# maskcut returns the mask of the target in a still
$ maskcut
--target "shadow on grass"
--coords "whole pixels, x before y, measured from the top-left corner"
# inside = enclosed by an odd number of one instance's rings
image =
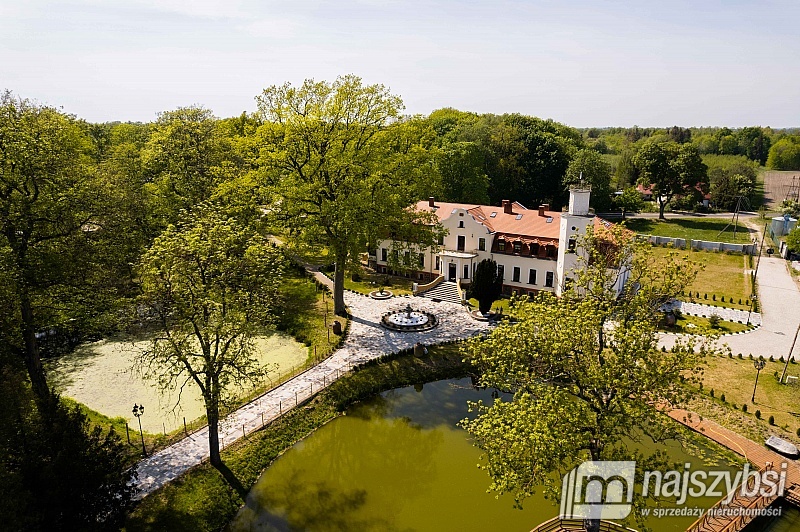
[[[243,500],[246,499],[248,491],[240,481],[224,462],[217,466],[214,466],[219,472],[230,486],[234,489]]]

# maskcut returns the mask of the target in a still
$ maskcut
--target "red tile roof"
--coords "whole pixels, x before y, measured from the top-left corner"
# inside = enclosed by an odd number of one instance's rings
[[[435,212],[440,222],[450,217],[454,209],[465,209],[479,222],[486,226],[490,231],[500,234],[543,238],[557,240],[559,236],[561,212],[545,211],[545,216],[539,216],[538,210],[528,209],[518,202],[512,202],[512,214],[505,213],[503,207],[445,202],[435,202],[435,208],[430,207],[427,199],[416,204],[416,209],[422,211]],[[496,213],[495,217],[491,217],[492,213]],[[548,223],[548,218],[552,220]]]

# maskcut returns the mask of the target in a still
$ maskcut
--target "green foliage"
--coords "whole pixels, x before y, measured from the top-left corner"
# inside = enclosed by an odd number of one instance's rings
[[[643,207],[644,202],[638,190],[634,187],[628,187],[619,195],[614,198],[613,202],[615,207],[622,212],[622,218],[625,219],[627,213],[638,213]]]
[[[135,489],[129,485],[136,472],[127,468],[125,447],[115,432],[105,432],[98,427],[92,428],[84,414],[76,407],[68,407],[53,395],[46,401],[34,402],[28,385],[16,370],[3,366],[0,370],[0,392],[4,398],[0,403],[0,512],[4,520],[4,530],[106,530],[119,529],[132,502]]]
[[[564,179],[565,186],[577,184],[581,181],[591,186],[592,193],[590,198],[591,206],[598,212],[607,212],[611,206],[611,167],[605,162],[597,151],[590,149],[581,149],[576,152],[569,164]]]
[[[796,218],[800,217],[800,202],[788,199],[781,202],[780,209],[782,214],[788,214],[792,217]]]
[[[444,144],[436,156],[436,165],[441,181],[441,201],[479,204],[489,204],[489,179],[485,172],[485,155],[481,146],[474,142],[455,142]]]
[[[659,453],[645,457],[624,443],[624,438],[648,438],[659,441],[676,436],[675,425],[657,411],[656,404],[681,404],[689,392],[684,382],[696,382],[704,350],[696,352],[692,345],[679,344],[673,351],[661,352],[657,347],[656,325],[662,303],[685,289],[695,271],[691,265],[677,260],[654,272],[648,249],[614,225],[596,234],[591,231],[578,247],[587,250],[570,289],[559,299],[543,293],[532,301],[519,301],[514,307],[515,322],[503,322],[485,339],[471,339],[465,350],[481,374],[481,384],[513,392],[512,401],[496,400],[492,405],[476,404],[477,418],[461,422],[484,452],[484,466],[492,479],[491,490],[513,493],[518,503],[531,494],[531,486],[544,484],[546,494],[557,495],[558,475],[587,459],[638,459],[657,462],[664,457]],[[618,280],[613,265],[630,264],[630,282],[640,287],[638,291],[627,291],[619,298],[613,288]],[[608,330],[612,317],[617,326]]]
[[[800,226],[796,226],[786,237],[786,242],[789,249],[796,252],[800,251]]]
[[[762,414],[760,410],[757,409],[755,412],[755,416],[757,419],[761,419]]]
[[[695,147],[690,144],[679,145],[671,142],[657,142],[652,140],[643,145],[634,157],[633,161],[640,173],[639,183],[652,188],[654,197],[656,197],[659,204],[659,218],[664,218],[664,209],[674,196],[679,195],[697,198],[700,194],[696,187],[707,190],[708,184],[707,169]]]
[[[276,222],[281,224],[295,237],[308,243],[323,244],[333,252],[337,266],[334,281],[334,312],[341,315],[345,312],[343,295],[345,271],[349,265],[357,263],[359,254],[393,232],[398,246],[412,242],[422,247],[435,246],[439,234],[432,227],[435,220],[433,213],[412,211],[406,208],[431,189],[428,177],[433,167],[433,157],[428,147],[432,130],[424,122],[414,119],[400,119],[403,102],[381,85],[363,85],[360,77],[344,76],[331,83],[308,80],[298,87],[287,84],[268,88],[257,98],[261,123],[257,131],[259,153],[257,178],[274,200],[271,207]]]
[[[708,173],[710,188],[711,202],[716,209],[733,211],[738,203],[738,196],[744,196],[749,202],[753,201],[757,180],[758,164],[743,156],[703,155],[703,161],[708,167]],[[741,208],[746,209],[752,203],[744,203]]]
[[[769,156],[766,162],[767,167],[777,170],[800,170],[800,136],[794,135],[784,137],[776,142],[769,151]]]
[[[773,415],[770,415],[769,419],[768,420],[769,425],[774,426],[775,424],[775,419]]]
[[[485,314],[490,311],[493,303],[500,297],[502,290],[502,279],[498,274],[496,261],[489,259],[485,259],[477,264],[475,272],[470,288],[470,296],[478,300],[479,311]]]
[[[206,407],[212,463],[219,464],[218,422],[220,405],[230,384],[258,383],[265,370],[257,364],[252,338],[272,321],[272,312],[283,267],[280,252],[250,229],[220,215],[212,208],[197,210],[181,227],[169,226],[144,255],[139,268],[142,285],[142,300],[156,316],[160,332],[140,360],[142,371],[157,379],[161,386],[170,389],[191,382],[200,388]]]

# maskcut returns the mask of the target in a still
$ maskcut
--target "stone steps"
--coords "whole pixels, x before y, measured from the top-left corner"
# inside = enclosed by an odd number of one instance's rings
[[[454,282],[444,281],[435,287],[419,295],[419,296],[440,301],[444,301],[458,304],[462,304],[459,296],[457,284]]]

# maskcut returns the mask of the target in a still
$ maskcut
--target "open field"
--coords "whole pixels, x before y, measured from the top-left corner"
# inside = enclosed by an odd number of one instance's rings
[[[749,276],[745,274],[745,270],[751,269],[751,257],[747,255],[688,250],[676,250],[669,248],[653,247],[654,255],[660,260],[667,260],[668,253],[676,253],[679,257],[686,256],[691,260],[706,266],[700,270],[695,280],[689,289],[693,294],[699,292],[699,297],[693,295],[693,302],[742,309],[748,309],[748,301],[753,293]],[[689,297],[684,298],[691,301]]]
[[[789,192],[793,177],[800,177],[800,171],[783,171],[767,170],[761,174],[764,184],[764,205],[768,212],[773,212],[777,211],[782,201],[786,198],[787,192]]]
[[[720,218],[688,217],[676,218],[669,217],[665,222],[654,218],[633,218],[626,221],[626,227],[638,233],[643,234],[691,240],[701,240],[734,243],[750,243],[755,236],[750,234],[750,230],[740,222],[737,227],[735,239],[733,233],[733,225],[728,226],[730,219]]]

